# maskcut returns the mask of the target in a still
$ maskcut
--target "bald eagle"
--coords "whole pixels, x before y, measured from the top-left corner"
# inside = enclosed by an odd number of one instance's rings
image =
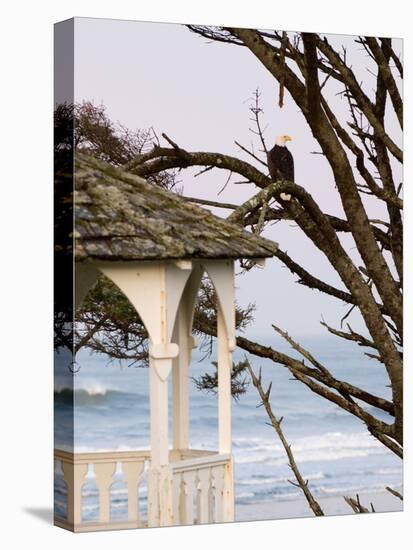
[[[286,146],[286,142],[291,141],[291,137],[287,135],[284,135],[277,137],[275,146],[267,153],[267,159],[268,167],[272,181],[283,180],[294,182],[294,161],[291,153]],[[284,200],[290,200],[291,196],[281,192],[280,197]]]

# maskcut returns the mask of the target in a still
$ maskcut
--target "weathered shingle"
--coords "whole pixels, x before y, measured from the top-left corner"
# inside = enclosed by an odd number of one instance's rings
[[[276,244],[246,231],[240,227],[214,215],[205,209],[185,201],[176,194],[149,183],[143,179],[120,170],[79,152],[76,156],[74,205],[75,209],[75,246],[76,260],[83,260],[87,258],[103,260],[137,260],[211,258],[248,258],[273,256]]]

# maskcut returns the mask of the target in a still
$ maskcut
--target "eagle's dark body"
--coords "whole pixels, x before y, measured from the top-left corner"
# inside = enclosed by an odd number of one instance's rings
[[[275,145],[267,154],[267,159],[270,175],[273,182],[279,180],[286,180],[294,182],[294,161],[291,152],[284,146]]]

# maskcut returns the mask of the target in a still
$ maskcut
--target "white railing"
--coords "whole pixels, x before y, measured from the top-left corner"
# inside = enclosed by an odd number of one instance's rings
[[[232,462],[231,455],[223,454],[212,454],[209,456],[182,460],[172,464],[173,482],[173,513],[175,525],[186,525],[225,522],[233,520],[233,489]]]
[[[55,524],[77,531],[91,531],[95,530],[137,528],[145,525],[140,513],[140,505],[144,499],[140,492],[145,466],[149,459],[150,455],[149,451],[86,453],[71,453],[56,449],[55,454],[55,487],[58,493],[55,497]]]
[[[55,524],[76,531],[92,531],[114,529],[140,528],[148,525],[146,514],[147,509],[146,472],[150,463],[150,451],[133,451],[82,453],[71,453],[55,449]],[[211,523],[231,520],[233,514],[232,473],[232,460],[230,455],[217,454],[211,451],[189,449],[182,451],[171,451],[169,459],[172,476],[173,494],[173,520],[175,525],[187,525],[197,523]]]

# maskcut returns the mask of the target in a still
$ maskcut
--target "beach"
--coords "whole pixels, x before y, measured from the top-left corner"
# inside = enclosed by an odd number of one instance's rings
[[[236,521],[247,521],[294,518],[315,517],[304,496],[299,498],[280,500],[275,500],[271,502],[251,504],[243,505],[239,503],[236,507]],[[359,495],[361,504],[369,509],[371,501],[376,512],[401,512],[403,509],[403,502],[399,499],[391,494],[387,490],[382,492],[366,492]],[[326,496],[316,498],[326,516],[355,514],[350,507],[344,500],[343,496]],[[354,494],[346,495],[355,498]]]

